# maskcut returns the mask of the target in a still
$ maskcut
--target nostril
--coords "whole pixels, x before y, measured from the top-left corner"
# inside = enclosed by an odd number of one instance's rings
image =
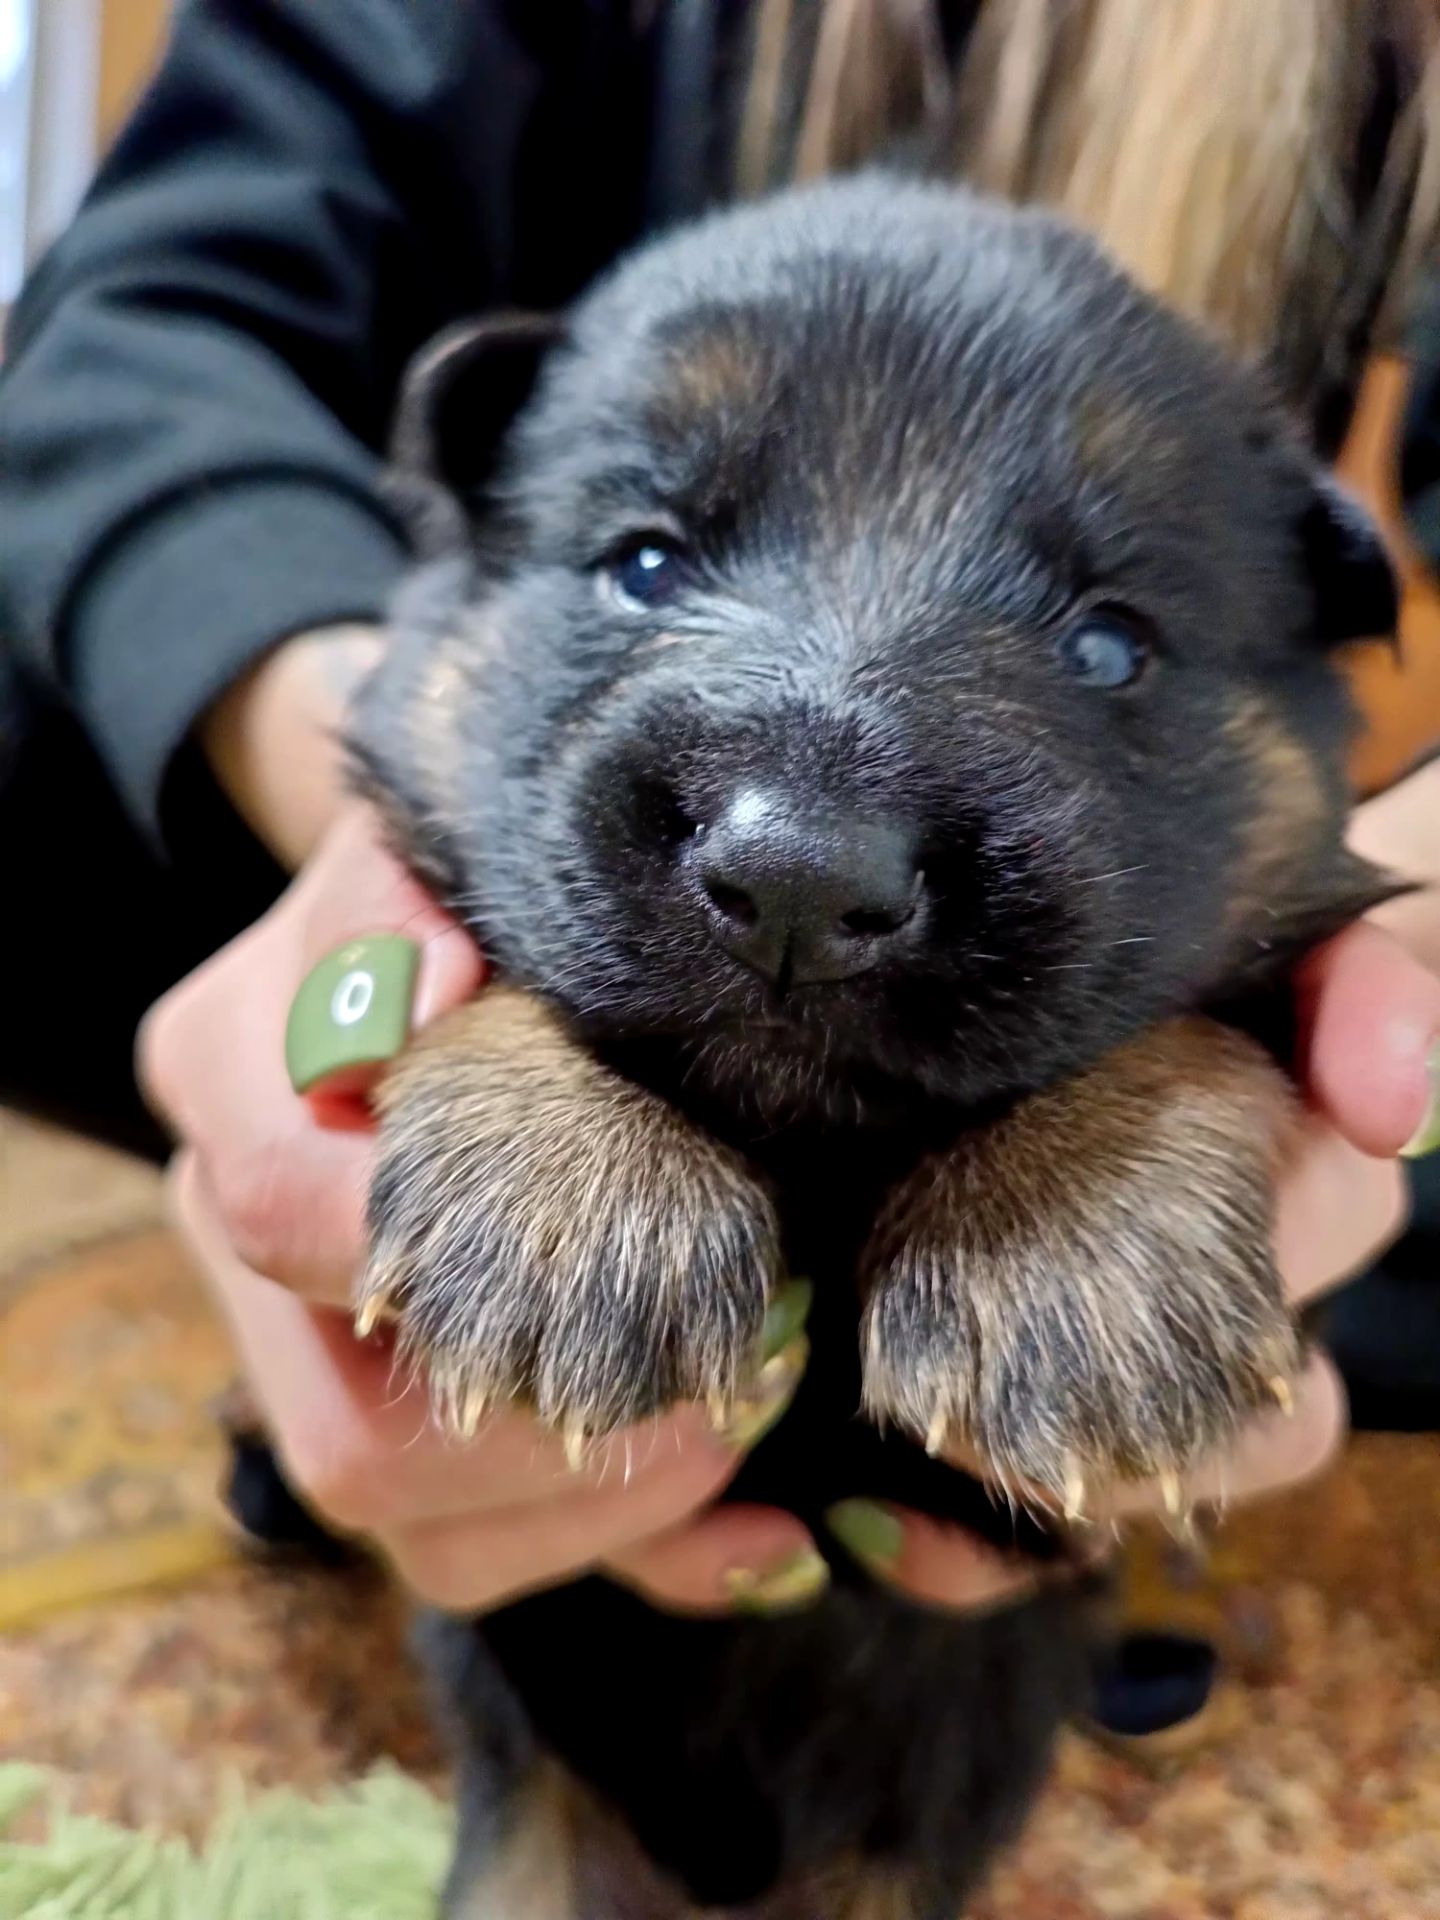
[[[848,910],[839,915],[839,925],[842,931],[856,938],[880,938],[899,932],[915,918],[924,888],[924,875],[916,870],[907,899],[894,899]]]
[[[639,779],[632,784],[632,811],[636,830],[647,844],[671,852],[695,836],[699,824],[686,812],[675,790],[668,782],[658,779]]]
[[[757,906],[751,896],[738,887],[719,881],[706,879],[703,884],[706,895],[719,914],[733,925],[743,928],[754,928],[759,916]]]
[[[854,937],[876,937],[888,935],[898,931],[913,917],[915,909],[912,903],[898,909],[857,909],[844,913],[840,918],[840,926]]]

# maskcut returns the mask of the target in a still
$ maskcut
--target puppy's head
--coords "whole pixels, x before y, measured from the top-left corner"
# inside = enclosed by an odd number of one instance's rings
[[[696,1083],[772,1113],[915,1089],[968,1105],[1017,1093],[1072,1070],[1148,1021],[1217,991],[1262,956],[1355,910],[1363,885],[1339,851],[1345,706],[1327,649],[1394,623],[1392,578],[1372,533],[1323,484],[1258,383],[1133,287],[1069,229],[948,190],[863,181],[812,189],[722,217],[643,251],[590,296],[552,343],[548,329],[484,325],[437,351],[411,385],[400,449],[452,557],[422,578],[361,720],[362,744],[424,853],[506,970],[555,997],[595,1039],[640,1038],[672,1049]],[[488,462],[499,424],[519,406],[497,467]]]

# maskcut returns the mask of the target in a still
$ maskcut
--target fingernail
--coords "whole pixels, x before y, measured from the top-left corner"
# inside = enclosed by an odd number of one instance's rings
[[[888,1571],[899,1557],[904,1541],[903,1523],[893,1512],[874,1502],[863,1499],[850,1499],[838,1503],[827,1510],[825,1520],[828,1530],[862,1564],[881,1571]]]
[[[344,1069],[382,1064],[398,1055],[409,1035],[413,994],[420,952],[414,940],[388,933],[362,937],[330,953],[308,973],[292,1001],[285,1037],[286,1068],[294,1091],[301,1094]]]
[[[727,1406],[712,1414],[711,1424],[718,1438],[737,1449],[747,1450],[755,1446],[778,1422],[790,1405],[805,1369],[809,1353],[809,1340],[801,1333],[794,1336],[783,1349],[765,1362],[751,1387]]]
[[[803,1329],[807,1320],[813,1296],[813,1287],[807,1279],[789,1279],[777,1288],[767,1308],[762,1329],[762,1360],[767,1362],[778,1356]]]
[[[1402,1150],[1402,1158],[1419,1159],[1440,1149],[1440,1042],[1430,1052],[1428,1067],[1430,1094],[1426,1113],[1418,1131]]]
[[[724,1587],[734,1609],[739,1612],[769,1615],[798,1610],[812,1603],[828,1586],[830,1575],[828,1565],[812,1546],[791,1553],[766,1568],[731,1568],[723,1577]]]

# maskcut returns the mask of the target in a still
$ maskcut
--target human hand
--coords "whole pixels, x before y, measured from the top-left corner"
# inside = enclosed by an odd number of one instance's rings
[[[379,658],[383,643],[381,630],[373,625],[347,623],[294,635],[273,648],[213,703],[199,723],[198,739],[220,786],[248,826],[285,868],[294,872],[306,859],[347,804],[341,735],[345,715],[356,688]]]

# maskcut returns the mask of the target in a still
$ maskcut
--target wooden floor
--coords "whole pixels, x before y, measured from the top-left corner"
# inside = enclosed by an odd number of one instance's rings
[[[77,1805],[173,1829],[201,1828],[228,1780],[317,1786],[354,1775],[386,1755],[440,1785],[444,1776],[404,1652],[402,1609],[378,1578],[259,1566],[235,1556],[212,1495],[220,1459],[210,1408],[231,1373],[225,1342],[164,1228],[148,1175],[9,1126],[0,1131],[0,1193],[7,1237],[0,1244],[0,1756],[48,1761],[68,1776]],[[1137,1558],[1136,1607],[1166,1619],[1204,1623],[1226,1644],[1235,1677],[1206,1746],[1150,1769],[1072,1737],[1030,1834],[976,1911],[981,1920],[1440,1920],[1440,1448],[1434,1440],[1359,1440],[1328,1483],[1236,1521],[1202,1577],[1158,1542]]]

